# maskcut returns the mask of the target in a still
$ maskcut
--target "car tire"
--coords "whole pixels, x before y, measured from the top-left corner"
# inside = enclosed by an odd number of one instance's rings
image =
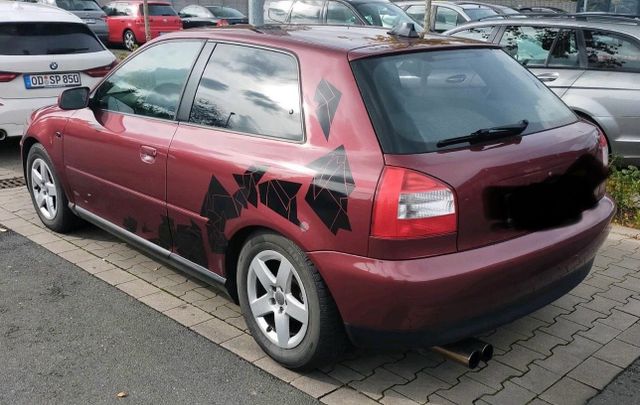
[[[29,151],[27,159],[27,170],[26,170],[28,190],[36,212],[44,225],[55,232],[64,233],[68,232],[78,227],[83,222],[69,209],[68,200],[51,160],[47,152],[41,144],[34,144]]]
[[[348,346],[343,324],[336,306],[325,283],[314,265],[302,250],[291,241],[277,234],[268,232],[258,232],[249,238],[242,249],[238,261],[237,278],[238,296],[244,317],[250,331],[259,346],[273,359],[288,368],[296,370],[309,370],[330,362],[338,358]],[[266,269],[269,273],[269,289],[259,280],[258,269]],[[306,325],[300,320],[304,318],[300,303],[307,310]],[[264,310],[264,304],[270,305]]]
[[[134,51],[137,45],[138,45],[134,34],[133,31],[127,29],[127,30],[124,31],[123,36],[123,44],[124,48],[130,51]]]

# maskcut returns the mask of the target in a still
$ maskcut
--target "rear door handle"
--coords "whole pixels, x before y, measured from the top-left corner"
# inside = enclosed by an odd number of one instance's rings
[[[157,151],[154,147],[146,146],[142,145],[140,149],[140,157],[143,162],[146,163],[150,164],[154,162],[157,155]]]
[[[542,73],[538,75],[537,74],[537,78],[543,82],[550,82],[554,81],[559,78],[559,73],[555,72],[551,73]]]

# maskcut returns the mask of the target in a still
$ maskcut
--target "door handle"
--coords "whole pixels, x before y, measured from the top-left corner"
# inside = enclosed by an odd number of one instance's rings
[[[538,75],[537,76],[538,79],[543,82],[550,82],[554,81],[559,78],[559,73],[555,72],[551,73],[542,73]]]
[[[157,151],[154,147],[146,146],[142,145],[140,149],[140,157],[143,162],[146,163],[150,164],[154,162],[157,155]]]

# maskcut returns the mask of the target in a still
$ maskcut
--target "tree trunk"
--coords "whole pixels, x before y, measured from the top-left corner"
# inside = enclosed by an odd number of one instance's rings
[[[145,36],[147,42],[151,40],[151,34],[149,22],[149,17],[148,0],[143,0],[143,14],[144,18]]]
[[[431,29],[432,15],[431,8],[432,0],[425,0],[425,12],[423,24],[424,28],[422,35],[423,36],[428,33]]]

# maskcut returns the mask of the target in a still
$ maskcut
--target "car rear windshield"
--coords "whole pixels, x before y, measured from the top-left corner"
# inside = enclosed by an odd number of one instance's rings
[[[152,16],[177,16],[177,14],[173,7],[169,5],[151,4],[148,5],[149,11],[149,15]]]
[[[529,123],[524,135],[570,124],[577,120],[573,112],[542,83],[503,51],[498,49],[485,48],[416,52],[366,58],[351,62],[355,77],[375,130],[384,152],[394,154],[409,154],[431,152],[439,149],[436,145],[439,140],[468,135],[480,129],[516,124],[526,119]]]
[[[71,11],[103,11],[100,7],[95,1],[91,0],[57,0],[56,4],[61,8]]]
[[[246,17],[240,12],[232,8],[226,7],[215,6],[211,7],[206,7],[211,11],[215,17],[228,18],[239,18]]]
[[[493,10],[489,8],[467,8],[469,9],[464,9],[464,11],[469,17],[472,21],[476,21],[481,19],[487,17],[498,15],[498,13]]]
[[[104,50],[103,46],[86,25],[77,23],[42,23],[21,22],[19,23],[0,23],[0,55],[23,55],[72,54],[98,52]]]

